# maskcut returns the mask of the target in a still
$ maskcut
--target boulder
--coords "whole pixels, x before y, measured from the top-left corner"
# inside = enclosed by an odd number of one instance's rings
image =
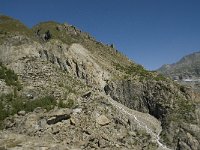
[[[18,115],[23,116],[27,113],[23,110],[21,111],[20,112],[19,110]]]
[[[109,124],[111,121],[104,115],[100,115],[96,120],[97,123],[103,126]]]

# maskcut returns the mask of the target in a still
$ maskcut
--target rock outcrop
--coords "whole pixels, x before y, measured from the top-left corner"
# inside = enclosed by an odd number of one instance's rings
[[[119,102],[132,109],[148,113],[160,120],[162,124],[163,130],[161,134],[163,138],[169,145],[174,146],[178,149],[176,146],[177,143],[185,143],[187,138],[187,134],[190,134],[192,140],[186,142],[188,143],[184,145],[192,145],[198,141],[199,137],[198,124],[200,123],[198,119],[199,117],[199,112],[200,108],[197,104],[196,107],[192,101],[191,102],[192,96],[188,90],[186,93],[183,92],[171,83],[162,81],[163,82],[156,82],[150,81],[143,83],[136,83],[135,81],[127,80],[124,81],[121,81],[113,83],[108,84],[105,89],[107,94],[111,96],[115,100]],[[194,126],[194,128],[189,128],[191,129],[186,131],[184,128],[187,126]],[[198,143],[193,149],[199,149]],[[196,135],[192,134],[197,131]]]

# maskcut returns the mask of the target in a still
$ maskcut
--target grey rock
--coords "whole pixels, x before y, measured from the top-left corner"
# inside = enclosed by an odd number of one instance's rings
[[[82,108],[77,108],[73,109],[73,114],[77,114],[82,112]]]
[[[19,110],[18,115],[24,116],[26,113],[26,111],[22,111],[24,110],[20,111]]]
[[[96,120],[97,123],[103,126],[109,124],[111,121],[104,115],[100,115]]]
[[[39,120],[38,124],[40,128],[45,128],[47,124],[47,120],[46,119],[43,119]]]

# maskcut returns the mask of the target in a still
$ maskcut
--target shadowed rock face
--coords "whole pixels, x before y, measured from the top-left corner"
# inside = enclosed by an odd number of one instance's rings
[[[192,90],[179,85],[170,80],[158,75],[157,73],[145,71],[141,66],[134,63],[113,48],[115,46],[108,46],[96,41],[87,34],[69,25],[52,22],[46,22],[38,25],[31,29],[27,29],[30,33],[26,34],[21,31],[21,28],[6,30],[7,34],[3,32],[0,35],[2,37],[0,48],[0,61],[8,68],[13,70],[18,76],[18,82],[20,82],[23,88],[17,91],[15,85],[7,85],[7,79],[1,79],[0,89],[3,89],[0,94],[11,94],[1,98],[2,110],[7,110],[15,116],[5,119],[4,124],[7,130],[7,137],[17,135],[30,138],[29,142],[21,141],[24,148],[29,148],[35,144],[40,143],[37,138],[41,137],[48,140],[42,144],[47,145],[53,149],[52,143],[60,143],[64,148],[67,144],[71,148],[81,148],[90,149],[94,148],[99,149],[156,149],[161,142],[174,149],[189,149],[194,150],[199,149],[199,123],[200,113],[198,95],[194,95]],[[14,115],[19,108],[16,102],[20,102],[23,115]],[[55,98],[51,101],[44,102],[44,96],[51,96]],[[39,105],[46,108],[31,109]],[[155,135],[159,135],[159,141],[155,142]],[[1,141],[5,145],[7,141],[6,137]],[[125,106],[112,102],[112,100],[119,102]],[[65,107],[69,107],[70,111],[65,110]],[[160,135],[161,125],[163,130]],[[129,108],[133,109],[138,111],[129,110]],[[39,103],[40,98],[43,103]],[[10,21],[12,24],[16,21]],[[153,122],[150,120],[154,120],[155,126]]]
[[[199,115],[199,111],[200,109],[199,105],[194,106],[188,99],[192,99],[191,94],[188,90],[187,93],[183,93],[176,89],[172,84],[163,82],[164,83],[154,82],[150,81],[145,83],[137,83],[137,85],[134,81],[128,80],[130,81],[121,81],[113,83],[113,82],[106,86],[105,90],[107,94],[108,94],[115,100],[119,102],[132,109],[148,113],[160,120],[162,124],[163,129],[162,136],[166,141],[169,145],[176,147],[176,149],[180,149],[175,145],[178,143],[184,147],[183,145],[189,145],[191,146],[193,142],[195,143],[199,137],[199,129],[198,124],[200,123],[198,119]],[[191,141],[187,141],[187,144],[185,144],[187,138],[187,134],[191,134],[196,131],[198,131],[196,135],[191,136]],[[194,128],[186,131],[185,127],[189,126],[193,123]],[[199,149],[196,145],[194,149]]]

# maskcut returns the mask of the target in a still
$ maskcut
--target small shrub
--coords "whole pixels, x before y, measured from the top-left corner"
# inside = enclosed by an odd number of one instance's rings
[[[61,108],[72,108],[74,105],[74,100],[70,99],[68,99],[68,100],[65,104],[64,102],[60,100],[58,104],[58,107]]]
[[[22,88],[21,84],[19,83],[17,74],[14,73],[14,71],[7,68],[1,63],[0,64],[0,79],[4,79],[7,85],[9,86],[13,86],[17,87],[17,90],[21,90]]]
[[[25,101],[24,99],[20,97],[16,97],[12,94],[6,94],[8,95],[3,95],[0,97],[1,101],[2,113],[7,114],[3,116],[5,117],[6,115],[6,117],[10,115],[16,114],[18,111],[23,110],[24,110],[24,105],[22,105],[26,102]]]
[[[17,113],[22,110],[25,110],[25,100],[22,98],[14,98],[11,102],[11,110],[9,111],[9,115],[13,115]]]
[[[126,68],[119,64],[120,63],[115,63],[114,65],[116,68],[116,70],[123,71],[125,71]]]
[[[126,70],[126,73],[129,74],[136,74],[141,76],[146,77],[149,75],[149,72],[142,67],[141,65],[137,65],[133,64],[133,65],[128,66]]]
[[[76,93],[75,88],[74,90],[72,86],[65,86],[65,88],[67,91],[65,92],[69,93],[73,93],[76,94],[77,92]]]
[[[0,100],[0,121],[4,120],[8,115],[6,111],[4,110],[4,106],[2,102]]]
[[[54,97],[50,96],[45,96],[41,98],[35,100],[29,101],[28,101],[22,97],[19,97],[12,94],[6,94],[8,95],[4,95],[0,96],[0,127],[2,127],[2,121],[7,117],[11,115],[13,115],[22,110],[25,110],[26,112],[30,112],[34,110],[35,108],[40,107],[41,107],[47,110],[48,111],[54,108],[54,105],[55,107],[57,103]],[[71,104],[72,103],[67,104],[70,106]]]
[[[41,107],[48,110],[48,111],[54,108],[55,105],[57,104],[55,98],[51,96],[46,96],[41,98],[40,98],[29,102],[25,104],[25,110],[29,112],[34,110],[35,108],[40,107]]]
[[[58,86],[60,87],[64,87],[64,84],[63,83],[59,83]]]
[[[140,77],[140,80],[142,80],[146,78],[151,77],[151,73],[143,68],[143,66],[136,64],[132,64],[128,66],[123,66],[118,63],[114,63],[114,65],[116,68],[116,70],[122,71],[126,73],[128,75],[134,76],[136,75]]]
[[[157,81],[165,81],[166,79],[166,77],[162,76],[164,75],[159,74],[155,77],[153,78]]]

